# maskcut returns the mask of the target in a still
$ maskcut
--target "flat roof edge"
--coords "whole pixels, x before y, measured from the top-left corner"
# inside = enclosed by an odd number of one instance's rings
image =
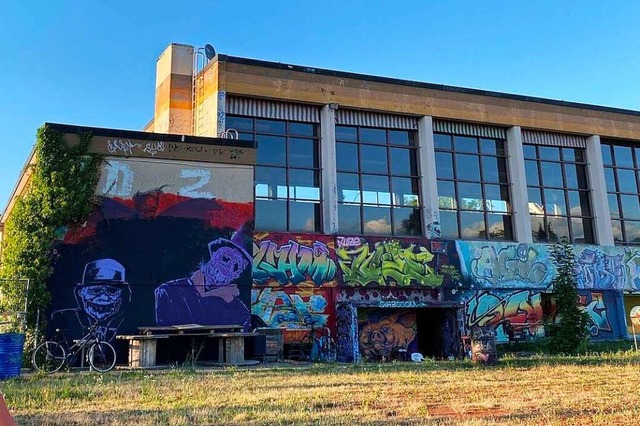
[[[371,81],[380,83],[391,84],[449,92],[491,97],[519,101],[545,104],[549,105],[590,110],[636,116],[640,116],[640,111],[570,101],[558,100],[546,98],[493,91],[469,88],[408,80],[357,73],[333,70],[253,59],[237,57],[223,54],[218,54],[219,60],[244,65],[248,65],[320,75]]]

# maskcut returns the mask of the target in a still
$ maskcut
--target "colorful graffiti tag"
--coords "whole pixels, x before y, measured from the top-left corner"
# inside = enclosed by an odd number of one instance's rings
[[[634,249],[589,247],[576,247],[576,264],[574,272],[578,283],[578,288],[584,289],[615,290],[635,290],[640,289],[640,252]]]
[[[399,349],[403,349],[412,352],[415,350],[417,332],[416,317],[415,311],[403,311],[405,310],[391,311],[387,309],[383,310],[375,310],[363,311],[362,316],[359,320],[359,338],[360,352],[365,359],[372,360],[378,360],[392,356],[394,352]]]
[[[258,316],[271,327],[278,328],[285,328],[290,331],[285,334],[285,341],[296,341],[296,336],[302,336],[290,332],[297,330],[305,331],[309,329],[310,325],[332,327],[333,321],[334,304],[332,298],[331,289],[316,289],[284,288],[280,289],[268,288],[254,288],[251,293],[252,303],[252,314]]]
[[[528,244],[515,244],[471,242],[456,241],[456,245],[461,262],[463,281],[469,282],[472,286],[502,288],[545,288],[550,285],[555,270],[548,258],[547,246]]]
[[[588,326],[591,336],[595,337],[602,333],[611,333],[613,330],[608,318],[608,309],[604,299],[604,293],[600,292],[590,292],[588,293],[581,293],[579,296],[579,307],[589,315],[590,321]]]
[[[336,252],[341,273],[343,284],[349,286],[392,286],[407,287],[411,286],[420,287],[438,287],[443,284],[444,276],[436,272],[438,265],[442,260],[440,253],[430,251],[418,241],[403,241],[395,239],[384,239],[377,241],[369,241],[362,237],[337,237],[337,245]],[[446,244],[441,245],[446,249]],[[441,254],[446,255],[446,251]]]
[[[483,291],[473,294],[466,302],[467,327],[493,325],[496,331],[497,341],[506,343],[509,339],[506,328],[510,324],[521,340],[526,340],[544,336],[543,312],[541,301],[541,293],[527,290],[512,292],[491,292]]]
[[[254,284],[276,286],[282,285],[311,286],[335,285],[334,279],[336,274],[335,254],[333,248],[333,241],[331,237],[275,234],[259,233],[254,236],[253,253],[253,278]]]

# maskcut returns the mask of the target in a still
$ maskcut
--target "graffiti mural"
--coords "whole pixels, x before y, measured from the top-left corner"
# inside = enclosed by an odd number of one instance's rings
[[[334,280],[336,273],[335,254],[332,237],[299,235],[272,233],[259,233],[254,235],[253,254],[253,281],[256,285],[279,286],[291,285],[296,286],[331,286],[336,284]]]
[[[389,288],[374,288],[370,289],[364,288],[352,288],[341,288],[337,295],[337,302],[348,302],[357,306],[376,306],[382,308],[412,308],[430,306],[439,303],[441,294],[439,289],[411,289]]]
[[[466,326],[469,330],[474,326],[493,326],[496,331],[497,342],[508,342],[508,328],[512,326],[518,340],[531,340],[535,338],[544,336],[544,318],[541,292],[526,290],[520,291],[486,291],[455,293],[457,298],[465,303]]]
[[[578,288],[587,289],[608,290],[636,289],[640,281],[638,277],[640,261],[640,254],[634,249],[628,249],[613,247],[602,248],[598,247],[576,247],[576,260],[575,275],[578,282]]]
[[[461,262],[463,281],[471,287],[516,288],[547,288],[551,283],[555,269],[549,259],[547,246],[539,244],[515,244],[456,241],[456,245]]]
[[[441,287],[448,276],[439,271],[441,267],[449,263],[447,242],[436,241],[430,242],[423,240],[375,239],[360,237],[349,237],[337,236],[336,241],[336,251],[341,279],[341,284],[355,287],[376,286],[387,287]]]
[[[125,278],[125,267],[114,259],[99,259],[86,264],[81,282],[76,285],[74,292],[76,303],[76,307],[57,310],[52,313],[52,317],[71,315],[78,321],[78,325],[85,327],[97,324],[97,334],[104,340],[110,341],[114,339],[123,320],[128,306],[131,300],[131,289]]]
[[[67,314],[56,314],[49,324],[50,329],[59,328],[69,330],[69,337],[81,335],[81,323],[72,317],[96,319],[109,330],[109,335],[134,333],[142,326],[194,323],[209,324],[249,324],[251,293],[251,256],[253,228],[253,189],[251,166],[223,164],[164,161],[136,158],[106,157],[95,192],[98,200],[87,222],[62,229],[54,253],[54,270],[48,285],[52,295],[52,311],[69,310]],[[110,283],[94,284],[109,275],[121,277],[122,283],[115,277]],[[73,285],[84,272],[82,284]],[[71,305],[76,306],[77,314],[68,309]]]
[[[269,287],[265,288],[253,288],[251,295],[251,310],[253,314],[258,316],[271,327],[288,329],[285,333],[285,342],[297,342],[310,327],[310,323],[316,326],[326,326],[333,330],[334,318],[334,306],[331,289],[299,288],[285,288],[279,289]]]
[[[400,310],[394,311],[386,309],[384,310],[358,310],[359,321],[359,341],[360,353],[365,359],[372,360],[378,360],[392,356],[394,352],[400,349],[406,350],[411,353],[416,351],[416,340],[417,334],[416,315],[415,311],[410,311]]]
[[[337,357],[338,362],[360,362],[359,352],[357,322],[357,310],[351,303],[338,303],[336,306],[336,340],[338,352]]]
[[[246,330],[250,325],[250,311],[239,297],[238,280],[248,280],[251,268],[251,258],[243,248],[230,240],[220,238],[208,244],[210,259],[199,267],[189,278],[183,278],[166,282],[155,289],[155,305],[156,323],[160,326],[187,324],[215,325],[226,324],[234,324],[243,325]]]

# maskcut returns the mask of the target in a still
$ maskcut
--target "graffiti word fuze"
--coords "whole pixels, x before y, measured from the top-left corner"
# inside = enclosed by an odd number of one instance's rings
[[[278,245],[270,240],[263,240],[257,246],[254,242],[253,281],[258,284],[267,284],[274,279],[282,285],[288,284],[297,285],[310,279],[314,285],[319,286],[334,279],[336,272],[336,264],[330,257],[329,247],[324,243],[319,241],[313,241],[311,246],[302,245],[290,239],[287,244]]]
[[[366,286],[371,283],[377,284],[381,286],[394,285],[405,287],[413,284],[425,287],[437,287],[442,285],[443,275],[437,275],[432,267],[428,264],[435,256],[424,247],[411,244],[405,247],[397,240],[376,242],[372,252],[368,242],[354,249],[338,248],[336,251],[340,268],[343,274],[344,282],[352,286]]]

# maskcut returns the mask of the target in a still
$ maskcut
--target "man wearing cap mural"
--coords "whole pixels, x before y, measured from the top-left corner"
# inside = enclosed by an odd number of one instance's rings
[[[234,242],[233,236],[231,240],[220,238],[210,242],[208,246],[210,259],[199,267],[189,278],[182,278],[164,283],[155,290],[155,301],[156,323],[161,326],[170,325],[191,324],[212,325],[239,324],[247,328],[250,322],[250,311],[239,297],[238,285],[241,279],[250,279],[252,260],[246,251]]]
[[[131,299],[131,292],[129,284],[125,280],[125,267],[114,259],[99,259],[86,264],[84,270],[82,281],[76,285],[74,291],[77,307],[55,311],[51,316],[73,312],[81,326],[98,325],[98,332],[104,340],[110,341],[114,338],[120,325],[123,321],[126,308]]]

